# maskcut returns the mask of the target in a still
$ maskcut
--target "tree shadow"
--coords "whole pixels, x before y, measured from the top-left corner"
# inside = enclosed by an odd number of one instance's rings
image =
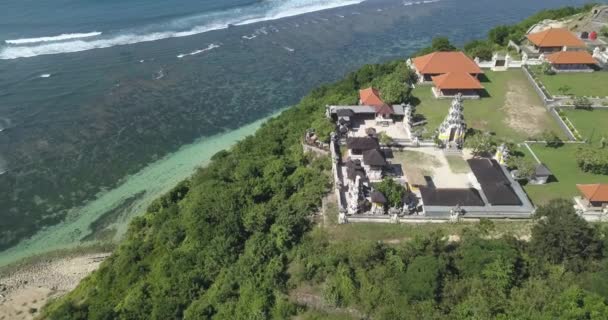
[[[428,119],[422,114],[417,113],[412,116],[412,122],[418,122],[423,121]]]
[[[510,156],[518,158],[526,156],[524,155],[526,154],[518,150],[513,150],[511,151],[510,152]]]
[[[418,98],[414,96],[410,96],[408,100],[408,103],[415,107],[421,104],[421,100]]]

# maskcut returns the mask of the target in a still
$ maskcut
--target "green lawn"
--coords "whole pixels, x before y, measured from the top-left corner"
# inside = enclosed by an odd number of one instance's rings
[[[566,93],[578,96],[599,96],[604,97],[608,96],[608,72],[601,71],[590,73],[561,73],[553,75],[546,75],[537,71],[536,73],[551,95],[563,95],[564,93],[560,92],[559,89],[566,86],[570,88]]]
[[[580,110],[582,109],[561,109],[583,137],[585,139],[591,143],[599,142],[602,137],[608,138],[608,109]],[[605,86],[608,86],[607,82]]]
[[[538,137],[546,130],[551,130],[562,136],[562,132],[543,106],[541,101],[521,70],[511,70],[504,72],[495,72],[484,70],[487,80],[482,82],[489,96],[476,100],[464,100],[465,118],[468,126],[480,130],[494,132],[497,136],[508,140],[519,141],[532,137]],[[412,94],[420,101],[416,108],[416,113],[425,117],[428,122],[425,126],[426,131],[424,137],[431,137],[436,129],[444,119],[450,106],[451,100],[441,100],[435,99],[431,91],[431,87],[427,85],[422,85],[414,89]]]
[[[578,167],[576,163],[576,153],[579,145],[573,144],[567,144],[556,149],[546,147],[542,144],[531,144],[530,146],[536,155],[552,172],[555,176],[545,185],[526,185],[524,188],[535,205],[541,205],[555,198],[565,198],[569,199],[579,194],[575,184],[596,183],[608,183],[608,175],[597,175],[583,172]],[[526,156],[533,159],[529,152],[522,148],[521,150]]]

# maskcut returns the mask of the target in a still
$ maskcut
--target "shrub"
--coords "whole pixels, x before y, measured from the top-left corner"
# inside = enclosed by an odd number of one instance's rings
[[[405,187],[399,184],[395,180],[388,178],[384,178],[381,182],[374,184],[374,188],[378,191],[382,193],[386,198],[390,207],[395,207],[400,208],[403,204],[403,196],[406,191]]]
[[[591,101],[587,98],[585,97],[576,97],[575,99],[574,97],[573,103],[574,107],[578,109],[590,109],[592,105]]]
[[[543,135],[543,140],[545,141],[545,145],[548,147],[555,148],[561,147],[563,144],[563,142],[555,132],[551,131],[546,131]]]
[[[315,133],[320,141],[328,143],[329,142],[331,133],[335,131],[335,123],[324,117],[320,117],[312,123],[311,126],[314,129]]]
[[[534,177],[535,170],[536,164],[532,161],[528,159],[520,157],[511,157],[508,161],[508,166],[512,168],[516,168],[518,172],[518,178],[530,180]]]
[[[608,175],[608,149],[602,148],[594,148],[589,146],[587,147],[579,148],[577,155],[577,164],[582,171],[597,174]]]
[[[541,70],[543,74],[548,75],[555,75],[555,72],[552,67],[550,63],[546,62],[544,62],[541,66]]]
[[[385,145],[389,145],[393,143],[393,138],[389,136],[389,135],[384,132],[382,132],[378,135],[379,137],[379,141],[380,143]]]
[[[495,150],[496,144],[491,135],[483,133],[477,133],[472,136],[465,141],[465,147],[472,149],[472,153],[477,156],[482,156],[492,154]]]
[[[603,26],[600,31],[600,35],[605,36],[603,37],[608,37],[608,26]]]
[[[564,86],[560,86],[557,90],[560,94],[564,95],[568,95],[571,89],[571,87],[567,85],[562,85]]]
[[[479,40],[475,40],[466,44],[464,47],[464,50],[466,54],[473,58],[478,57],[479,59],[487,61],[492,59],[493,51],[493,45],[486,41]]]

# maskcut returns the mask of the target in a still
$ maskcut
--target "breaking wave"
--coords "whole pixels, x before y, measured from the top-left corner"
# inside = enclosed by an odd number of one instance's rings
[[[102,32],[90,32],[88,33],[84,33],[62,34],[57,36],[53,36],[36,38],[28,38],[12,40],[5,40],[5,43],[14,45],[35,43],[46,42],[60,41],[73,39],[86,38],[98,36],[102,34]]]
[[[210,44],[208,47],[203,49],[197,50],[194,51],[186,54],[181,54],[177,55],[177,58],[183,58],[186,56],[190,56],[195,55],[209,51],[213,49],[221,47],[219,46],[221,45],[214,44]]]
[[[163,24],[154,24],[117,34],[103,35],[90,33],[94,39],[82,36],[87,34],[67,34],[54,37],[48,37],[12,40],[5,41],[8,45],[0,49],[0,59],[13,59],[45,55],[77,52],[95,49],[153,41],[170,38],[183,37],[226,28],[233,25],[243,25],[283,18],[328,9],[361,3],[366,0],[266,0],[252,5],[177,19]]]

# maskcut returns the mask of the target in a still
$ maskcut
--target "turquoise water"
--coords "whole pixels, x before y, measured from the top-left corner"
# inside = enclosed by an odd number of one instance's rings
[[[116,230],[114,237],[116,241],[123,235],[131,218],[144,212],[147,206],[156,198],[165,193],[176,184],[192,175],[197,168],[205,165],[215,153],[232,145],[248,135],[253,134],[266,119],[262,119],[233,131],[205,138],[184,146],[177,151],[159,160],[152,163],[142,170],[135,174],[127,177],[115,188],[98,194],[97,198],[83,206],[71,209],[64,222],[44,229],[34,236],[3,252],[0,256],[0,267],[26,257],[60,249],[68,249],[88,242],[82,240],[90,233],[89,226],[105,213],[119,207],[130,197],[136,195],[141,195],[137,200],[124,207],[115,221],[107,228]]]
[[[118,208],[123,211],[110,215],[119,220],[113,226],[118,237],[132,213],[141,211],[150,195],[165,190],[190,172],[185,169],[173,179],[136,180],[137,176],[171,175],[173,168],[154,165],[160,161],[172,163],[171,157],[181,158],[180,147],[196,142],[219,141],[208,153],[189,159],[200,163],[228,141],[205,138],[239,129],[296,102],[313,87],[339,78],[363,64],[401,58],[429,43],[437,35],[447,35],[457,44],[483,36],[491,26],[515,22],[542,8],[580,4],[585,1],[561,0],[536,1],[460,0],[424,1],[383,0],[355,1],[328,0],[130,1],[59,0],[52,2],[4,0],[0,12],[0,193],[0,250],[22,244],[0,254],[0,262],[53,248],[74,245],[107,213]],[[40,239],[56,244],[45,249]],[[143,190],[139,181],[158,191]],[[240,131],[226,136],[239,137]]]

